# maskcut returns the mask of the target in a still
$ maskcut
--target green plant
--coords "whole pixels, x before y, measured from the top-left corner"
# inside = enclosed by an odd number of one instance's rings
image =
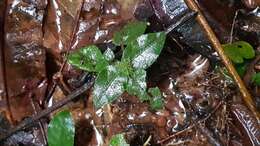
[[[143,22],[133,22],[126,25],[123,29],[118,32],[114,33],[113,43],[118,46],[122,47],[123,53],[122,58],[118,60],[114,59],[115,55],[112,50],[108,49],[102,54],[98,47],[93,45],[85,47],[76,52],[69,55],[68,59],[69,63],[78,68],[86,71],[95,73],[97,75],[96,80],[94,85],[93,94],[94,98],[93,101],[96,108],[101,108],[103,105],[111,103],[119,97],[122,93],[127,92],[132,95],[138,96],[141,101],[146,101],[151,103],[151,109],[158,109],[163,107],[162,104],[163,102],[159,88],[150,89],[149,92],[151,93],[147,93],[146,76],[146,69],[154,63],[158,57],[164,45],[166,37],[166,33],[162,32],[143,34],[145,32],[147,23]],[[123,50],[123,45],[125,47]]]
[[[236,69],[238,73],[241,77],[243,77],[246,71],[246,70],[248,63],[248,59],[253,59],[255,56],[255,51],[252,46],[248,43],[244,41],[239,41],[231,44],[227,44],[223,45],[223,46],[225,53],[234,64],[234,66]]]
[[[48,143],[49,146],[73,146],[74,144],[75,126],[72,118],[70,112],[66,111],[61,111],[63,112],[60,112],[54,116],[48,126],[48,133],[47,137]]]
[[[94,98],[93,101],[96,108],[99,108],[114,101],[116,99],[125,91],[132,95],[138,96],[141,101],[146,101],[150,103],[152,109],[156,110],[163,107],[163,100],[159,88],[150,88],[147,93],[146,76],[146,69],[154,63],[158,57],[164,45],[166,37],[165,32],[143,34],[146,28],[146,22],[134,22],[128,24],[120,31],[115,34],[113,40],[114,44],[120,46],[126,46],[123,52],[122,58],[116,61],[114,52],[110,49],[108,49],[102,54],[98,47],[91,45],[83,48],[69,55],[68,62],[74,66],[82,70],[95,73],[97,75],[93,91]],[[54,116],[48,127],[48,146],[73,146],[74,144],[75,126],[72,118],[70,112],[66,111],[62,111]],[[123,134],[119,134],[114,136],[113,136],[110,142],[110,146],[129,146],[125,140]]]
[[[248,43],[243,41],[240,41],[230,44],[223,45],[224,50],[226,55],[231,59],[234,64],[235,67],[238,73],[241,77],[243,77],[246,71],[247,67],[248,63],[249,65],[249,60],[247,59],[253,59],[255,56],[255,51],[252,46]],[[251,80],[255,85],[260,86],[260,73],[256,73],[252,76]],[[245,60],[246,59],[248,60]]]
[[[115,135],[111,138],[109,146],[128,146],[130,145],[126,143],[128,142],[126,142],[123,134],[119,134]]]
[[[227,44],[223,45],[224,50],[226,55],[236,64],[244,63],[244,59],[251,59],[255,57],[255,52],[252,46],[248,43],[244,41],[237,41],[239,42],[235,42],[231,44]]]
[[[260,73],[257,73],[252,76],[252,81],[255,85],[260,86]]]

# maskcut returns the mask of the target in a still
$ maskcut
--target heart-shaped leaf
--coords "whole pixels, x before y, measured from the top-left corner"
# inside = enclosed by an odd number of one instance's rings
[[[63,111],[55,115],[51,121],[48,126],[48,145],[51,146],[73,146],[74,144],[75,126],[71,115],[70,112],[66,111]]]
[[[127,45],[126,49],[124,50],[122,60],[127,59],[131,60],[132,66],[136,69],[145,69],[152,65],[155,62],[159,55],[164,45],[165,40],[166,38],[166,34],[163,32],[159,32],[157,33],[153,33],[145,34],[140,36],[134,41]]]
[[[235,42],[231,44],[227,44],[223,45],[224,50],[226,55],[235,63],[243,63],[244,61],[244,59],[251,59],[255,57],[255,52],[253,48],[249,43],[242,41],[237,41],[239,42]]]
[[[91,72],[99,72],[103,70],[108,64],[107,60],[105,58],[101,52],[96,46],[92,45],[90,46],[88,46],[81,49],[80,50],[69,55],[68,60],[68,62],[74,66],[78,67],[80,69]]]
[[[136,21],[137,22],[133,22],[129,23],[123,27],[123,29],[115,33],[113,39],[113,43],[120,46],[121,45],[128,44],[134,40],[139,36],[143,34],[145,32],[147,25],[147,23],[146,22],[142,22]]]

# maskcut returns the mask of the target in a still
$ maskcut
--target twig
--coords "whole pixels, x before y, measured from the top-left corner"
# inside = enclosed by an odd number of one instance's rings
[[[143,145],[144,146],[149,146],[149,144],[151,140],[152,137],[151,134]]]
[[[79,26],[79,21],[76,21],[75,27],[74,27],[72,31],[71,38],[69,41],[70,41],[69,44],[69,48],[67,48],[67,50],[65,54],[65,59],[59,71],[60,74],[63,70],[67,62],[67,57],[69,54],[70,49],[71,51],[73,40],[74,40],[77,29]],[[80,9],[77,15],[76,20],[79,20],[80,18],[81,13],[83,8],[84,2],[85,1],[82,1],[80,7]]]
[[[239,75],[233,65],[230,59],[226,56],[221,44],[213,31],[209,25],[206,19],[201,12],[195,0],[185,0],[185,2],[189,8],[193,10],[194,11],[198,12],[197,21],[203,29],[204,32],[211,43],[212,45],[218,53],[224,64],[232,77],[237,84],[240,91],[243,96],[243,99],[248,108],[250,109],[257,119],[259,122],[260,120],[260,113],[259,113],[254,105],[254,103],[253,99],[251,95],[247,89],[244,83],[241,79]]]
[[[46,132],[45,132],[43,124],[41,120],[39,120],[38,123],[42,136],[44,144],[47,145],[47,139]],[[30,101],[34,111],[34,114],[38,114],[38,110],[37,110],[33,99],[31,98],[33,97],[30,97]]]
[[[162,144],[171,139],[189,130],[197,126],[197,125],[202,123],[203,122],[204,122],[212,116],[222,104],[224,102],[220,101],[216,107],[207,117],[202,120],[198,121],[198,122],[193,124],[187,128],[181,131],[175,133],[171,135],[166,138],[159,141],[159,142],[157,143]]]
[[[182,17],[181,18],[180,20],[173,24],[169,26],[166,30],[166,34],[168,34],[180,26],[184,24],[186,24],[184,23],[192,19],[196,18],[196,17],[198,13],[193,11],[192,11],[186,14]]]
[[[27,119],[23,121],[18,125],[14,128],[10,130],[6,133],[0,136],[0,141],[2,141],[9,137],[15,133],[31,126],[35,122],[44,117],[48,115],[54,111],[62,107],[72,101],[80,95],[85,92],[92,86],[94,82],[94,78],[92,77],[89,82],[84,84],[84,85],[76,90],[70,94],[64,99],[58,102],[51,107],[44,110],[35,115],[30,118]]]
[[[73,29],[71,39],[68,41],[70,41],[69,43],[69,47],[68,47],[66,52],[65,55],[65,59],[64,59],[60,68],[58,72],[56,73],[59,75],[59,79],[63,86],[64,85],[66,86],[64,86],[67,91],[71,91],[70,90],[64,82],[62,72],[65,67],[67,63],[67,56],[69,55],[69,51],[70,51],[72,47],[72,43],[74,39],[74,37],[76,33],[77,29],[79,25],[79,21],[76,21],[76,24],[74,28]],[[54,84],[51,88],[51,92],[50,92],[47,97],[46,99],[49,100],[52,95],[55,92],[52,92],[53,90],[54,91],[57,85],[57,82],[54,82]],[[77,16],[76,20],[80,19],[81,12],[83,8],[84,2],[83,0],[81,3],[81,4],[79,12],[77,15]]]
[[[215,136],[215,134],[209,130],[206,126],[203,127],[201,123],[197,124],[193,123],[193,121],[190,122],[194,125],[195,125],[195,129],[196,127],[200,132],[202,134],[207,138],[208,142],[214,146],[223,146],[223,145],[219,138]],[[195,113],[195,110],[193,106],[191,105],[190,104],[193,113],[194,111]],[[226,103],[224,102],[223,102],[221,103]],[[218,116],[217,119],[219,118]],[[217,122],[218,124],[218,119]],[[217,133],[216,135],[218,135]],[[225,104],[224,105],[225,107]]]
[[[212,144],[214,146],[223,146],[223,145],[219,138],[215,137],[213,133],[206,127],[202,127],[202,125],[200,124],[198,125],[196,125],[196,126],[202,134],[206,136],[210,144]]]
[[[238,9],[235,13],[235,15],[233,19],[231,30],[230,34],[230,38],[229,43],[232,43],[233,41],[233,35],[236,22],[237,16],[239,11]]]

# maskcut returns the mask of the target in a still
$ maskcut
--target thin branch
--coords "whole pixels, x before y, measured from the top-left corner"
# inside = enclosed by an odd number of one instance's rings
[[[248,108],[250,109],[257,119],[259,122],[260,120],[260,111],[259,113],[254,105],[254,103],[253,98],[247,89],[244,83],[241,79],[239,75],[233,65],[229,58],[226,56],[222,46],[211,27],[209,25],[205,17],[204,17],[197,4],[196,1],[192,0],[184,0],[188,7],[193,10],[198,12],[197,21],[203,30],[209,41],[213,47],[217,52],[223,63],[226,67],[230,74],[233,78],[237,85],[240,91],[243,96],[243,99]]]
[[[82,10],[83,9],[84,1],[82,1],[80,7],[80,9],[77,15],[76,20],[79,20],[77,21],[76,22],[75,27],[73,29],[70,41],[69,43],[69,47],[67,48],[65,49],[67,49],[64,57],[65,57],[59,70],[57,73],[59,76],[59,78],[62,83],[67,91],[70,91],[66,84],[64,83],[63,79],[62,72],[65,67],[67,63],[67,57],[70,53],[70,51],[72,47],[73,40],[74,40],[77,29],[79,26],[79,21]],[[53,93],[52,91],[54,91],[56,86],[57,86],[57,82],[54,82],[54,84],[51,88],[51,92],[47,94],[47,98],[45,99],[49,100]]]
[[[43,124],[41,120],[39,120],[38,123],[42,136],[44,144],[47,145],[47,139],[46,132],[45,132]],[[33,101],[32,97],[30,97],[30,101],[34,111],[34,114],[38,114],[38,109],[37,111],[36,106],[34,100]]]
[[[166,138],[159,141],[159,142],[157,143],[162,144],[171,139],[191,129],[195,127],[199,124],[203,123],[204,122],[208,119],[219,109],[223,102],[221,101],[216,107],[207,117],[202,120],[198,121],[198,122],[193,124],[187,128],[181,131],[175,133],[171,135]]]
[[[222,144],[221,140],[217,137],[215,136],[213,132],[212,132],[206,127],[202,127],[202,125],[200,124],[195,126],[199,129],[199,130],[208,140],[208,142],[214,146],[222,146],[225,144]]]
[[[184,24],[188,21],[196,18],[196,17],[198,13],[193,11],[189,12],[186,14],[181,18],[180,19],[180,20],[173,24],[169,26],[166,30],[166,34],[168,34],[180,26]]]
[[[10,130],[6,133],[2,135],[0,135],[0,141],[2,141],[9,137],[15,133],[31,126],[36,122],[42,118],[47,116],[51,113],[67,104],[75,99],[80,95],[85,92],[92,87],[92,86],[94,82],[94,78],[92,77],[88,83],[86,83],[81,87],[74,91],[65,98],[62,100],[58,102],[51,107],[44,110],[35,115],[30,118],[27,119],[23,121],[18,125],[14,128]]]
[[[236,24],[236,20],[238,15],[239,10],[238,9],[235,13],[235,15],[233,19],[231,30],[230,34],[230,38],[229,43],[231,44],[233,41],[233,37],[234,29]]]
[[[144,146],[149,146],[149,144],[151,140],[152,137],[151,134],[143,145]]]

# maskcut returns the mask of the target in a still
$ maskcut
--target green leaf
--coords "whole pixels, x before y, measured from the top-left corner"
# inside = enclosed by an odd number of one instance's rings
[[[158,110],[163,108],[164,103],[162,102],[164,102],[162,98],[154,98],[150,101],[150,105],[153,110]]]
[[[260,86],[260,73],[257,73],[252,76],[252,81],[255,85]]]
[[[109,48],[104,52],[104,56],[106,60],[110,62],[110,61],[114,60],[115,56],[114,52]]]
[[[132,41],[136,39],[136,38],[144,33],[146,29],[147,25],[147,23],[145,22],[141,22],[137,21],[137,22],[128,23],[122,30],[115,33],[113,39],[113,43],[120,46],[121,45],[128,44]]]
[[[126,91],[130,94],[136,96],[138,96],[141,101],[145,101],[149,100],[149,97],[146,92],[147,85],[146,84],[146,71],[142,69],[138,69],[136,70],[132,73],[130,74],[131,78],[128,79],[127,87]]]
[[[133,73],[133,70],[130,64],[130,61],[128,60],[124,60],[122,61],[118,61],[115,63],[115,67],[119,69],[121,75],[122,74],[126,76],[129,76],[129,73],[130,75],[132,71]]]
[[[223,45],[224,50],[226,55],[235,63],[243,63],[244,61],[244,59],[251,59],[255,57],[255,52],[253,48],[249,43],[243,41],[239,41],[231,44],[227,44]]]
[[[72,118],[70,112],[66,111],[63,111],[55,115],[51,121],[48,126],[48,145],[51,146],[72,146],[74,145],[74,141],[75,129],[74,123]]]
[[[91,46],[85,47],[76,52],[73,53],[69,55],[68,60],[68,62],[72,65],[77,67],[80,69],[91,72],[99,72],[103,70],[108,64],[108,63],[105,58],[102,54],[101,52],[96,46],[92,45]]]
[[[109,146],[130,146],[130,145],[126,143],[128,142],[126,142],[123,134],[119,134],[115,135],[111,138]]]
[[[163,101],[161,93],[159,88],[157,87],[155,88],[151,88],[147,91],[154,97],[150,100],[150,105],[153,110],[158,110],[163,108],[164,103],[163,102],[165,101]]]
[[[127,81],[127,73],[124,72],[124,69],[121,68],[117,66],[113,66],[111,65],[109,66],[101,72],[98,75],[95,82],[93,93],[94,97],[93,101],[96,108],[100,108],[104,105],[112,102],[118,98],[125,90],[124,89],[124,85]]]
[[[160,32],[158,33],[152,33],[139,36],[136,40],[127,45],[126,49],[124,50],[122,60],[127,59],[131,60],[131,62],[134,68],[137,69],[145,69],[152,65],[155,62],[159,55],[164,45],[166,37],[166,35],[164,32]]]
[[[247,67],[247,63],[244,63],[240,64],[236,64],[235,66],[236,70],[240,76],[241,77],[243,77],[245,74]]]

